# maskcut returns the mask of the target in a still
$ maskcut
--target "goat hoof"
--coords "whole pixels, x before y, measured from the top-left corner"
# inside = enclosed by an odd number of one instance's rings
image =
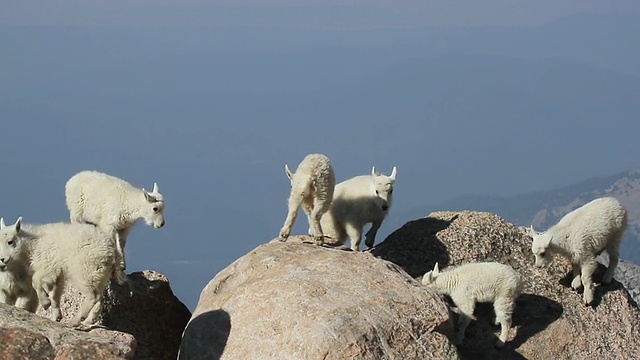
[[[574,279],[571,284],[572,289],[577,291],[578,290],[582,288],[582,283],[580,278],[576,278],[578,279]]]

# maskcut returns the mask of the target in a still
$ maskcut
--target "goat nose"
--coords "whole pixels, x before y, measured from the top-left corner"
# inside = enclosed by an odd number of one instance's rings
[[[163,227],[165,225],[165,221],[162,221],[160,225],[160,227]]]
[[[0,258],[0,262],[6,264],[7,262],[5,258]]]
[[[389,206],[385,204],[386,205],[382,205],[382,210],[385,211],[389,208]]]

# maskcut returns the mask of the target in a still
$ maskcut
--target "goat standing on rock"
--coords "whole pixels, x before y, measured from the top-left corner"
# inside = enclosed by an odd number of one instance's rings
[[[329,209],[334,192],[335,184],[335,177],[334,172],[328,157],[322,154],[308,154],[301,162],[293,174],[285,163],[285,172],[291,183],[291,189],[288,201],[288,213],[279,235],[279,241],[286,241],[290,234],[296,219],[298,210],[301,205],[308,218],[309,226],[311,228],[314,239],[317,244],[323,244],[323,240],[324,234],[320,223],[320,219],[325,212]]]
[[[69,179],[65,186],[66,203],[70,213],[70,219],[72,223],[87,222],[99,226],[102,230],[116,239],[116,249],[119,260],[119,266],[124,270],[126,266],[124,251],[128,234],[138,219],[143,218],[147,224],[157,228],[163,227],[165,223],[163,212],[164,208],[164,197],[159,191],[157,183],[154,183],[152,191],[148,192],[143,189],[135,187],[124,180],[110,175],[94,171],[82,171]]]
[[[84,325],[91,325],[95,323],[102,309],[105,289],[113,276],[119,284],[124,284],[125,278],[116,263],[116,245],[114,239],[94,225],[73,223],[55,223],[40,225],[22,225],[22,218],[18,218],[14,225],[4,226],[0,232],[0,253],[9,255],[12,261],[20,261],[31,268],[33,285],[41,306],[46,310],[51,308],[50,318],[55,321],[61,320],[60,300],[64,286],[68,282],[86,298],[72,321],[73,326],[79,325],[82,320]]]
[[[24,253],[19,251],[18,244],[9,229],[5,230],[6,226],[3,218],[0,218],[0,303],[14,306],[35,313],[38,306],[38,302],[37,295],[32,285],[32,273],[29,260]]]
[[[535,256],[535,266],[541,267],[549,263],[557,252],[570,260],[572,266],[573,278],[571,285],[574,290],[578,290],[584,286],[583,300],[586,305],[591,305],[594,300],[594,285],[592,277],[598,265],[596,258],[602,251],[606,250],[609,256],[609,265],[602,278],[602,282],[606,284],[611,282],[619,260],[619,248],[623,233],[627,225],[627,212],[617,199],[610,197],[605,197],[594,200],[567,214],[555,225],[544,232],[538,233],[530,226],[530,235],[533,239],[532,246],[532,251]]]
[[[495,347],[502,347],[507,340],[512,321],[512,315],[516,305],[515,301],[522,291],[523,287],[521,280],[517,272],[508,265],[492,262],[474,263],[465,264],[448,271],[440,273],[438,263],[435,264],[434,269],[423,276],[422,283],[426,285],[433,285],[439,293],[449,295],[460,311],[458,325],[458,333],[454,340],[455,344],[461,344],[467,327],[471,320],[477,302],[493,302],[495,314],[495,323],[501,325],[501,333]]]
[[[366,224],[371,223],[371,228],[366,234],[365,244],[368,248],[373,247],[376,234],[387,214],[392,202],[392,195],[397,172],[396,167],[393,167],[390,177],[379,173],[373,167],[370,175],[355,176],[336,185],[330,210],[321,217],[321,225],[327,236],[336,238],[338,242],[344,243],[348,236],[351,240],[351,247],[352,251],[358,251],[361,240],[363,228]]]

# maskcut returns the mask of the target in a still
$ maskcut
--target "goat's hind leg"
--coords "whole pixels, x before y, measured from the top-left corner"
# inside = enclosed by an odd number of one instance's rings
[[[305,212],[307,213],[309,224],[313,234],[314,240],[316,244],[320,245],[324,244],[324,234],[321,225],[321,219],[322,215],[326,212],[328,207],[316,199],[314,202],[313,206],[305,206]]]

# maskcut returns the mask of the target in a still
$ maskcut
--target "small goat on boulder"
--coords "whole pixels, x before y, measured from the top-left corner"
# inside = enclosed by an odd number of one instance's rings
[[[397,172],[396,167],[392,169],[391,175],[387,176],[379,173],[373,167],[370,175],[355,176],[336,185],[332,202],[328,212],[321,217],[321,225],[326,235],[335,238],[339,243],[344,243],[348,236],[351,240],[351,247],[352,251],[358,251],[361,240],[363,228],[366,224],[371,223],[371,227],[365,236],[365,243],[368,248],[373,247],[376,234],[387,214],[392,202],[392,195]]]
[[[606,250],[609,256],[609,265],[601,281],[606,284],[611,282],[619,260],[619,249],[622,236],[627,225],[627,212],[617,199],[610,197],[603,197],[592,201],[567,214],[555,225],[544,232],[536,232],[531,225],[529,235],[533,238],[532,251],[535,256],[535,265],[540,268],[550,262],[557,252],[571,261],[573,275],[572,288],[577,290],[584,286],[583,300],[586,305],[592,304],[594,299],[594,285],[592,277],[598,265],[596,258],[602,251]]]
[[[147,224],[159,228],[163,227],[165,223],[163,212],[164,208],[164,197],[159,191],[157,183],[154,183],[152,191],[148,193],[145,189],[135,187],[124,180],[110,175],[95,171],[82,171],[71,177],[65,185],[66,204],[70,212],[70,222],[75,223],[87,222],[98,226],[108,234],[116,239],[117,253],[122,270],[126,269],[124,250],[128,234],[138,219],[143,218]]]
[[[22,225],[22,218],[18,218],[14,225],[4,227],[0,232],[4,241],[0,244],[2,248],[11,247],[12,260],[20,261],[29,264],[33,273],[32,282],[41,306],[46,310],[51,308],[50,318],[55,321],[61,320],[60,300],[64,286],[68,282],[84,296],[85,300],[73,319],[71,324],[75,326],[81,324],[90,325],[96,322],[103,305],[104,292],[112,276],[121,285],[126,281],[116,263],[116,240],[92,224],[66,223],[55,223],[39,225]]]
[[[302,206],[303,210],[307,215],[310,228],[316,244],[322,244],[324,235],[320,222],[322,215],[329,209],[333,196],[335,185],[335,177],[334,172],[328,157],[322,154],[308,154],[301,162],[293,174],[285,163],[285,172],[291,183],[291,189],[288,201],[288,213],[279,235],[279,241],[286,241],[289,236],[297,215],[298,209]]]
[[[495,314],[495,323],[501,325],[501,333],[495,347],[503,347],[507,339],[512,320],[512,315],[516,305],[515,301],[522,291],[523,287],[520,277],[516,271],[508,265],[492,262],[482,262],[480,263],[469,263],[441,273],[437,262],[433,270],[428,272],[423,276],[422,283],[426,285],[433,285],[439,293],[449,295],[460,311],[458,325],[458,333],[454,340],[455,344],[461,344],[467,327],[471,320],[477,302],[493,302]]]

